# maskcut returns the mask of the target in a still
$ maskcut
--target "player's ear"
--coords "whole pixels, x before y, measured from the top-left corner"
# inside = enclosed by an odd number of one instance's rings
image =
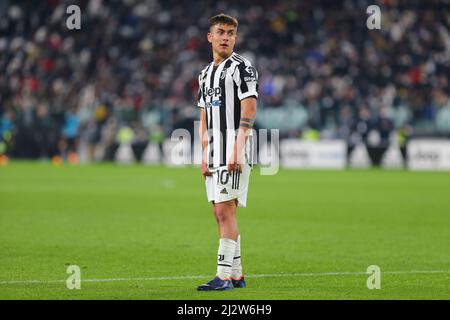
[[[208,32],[207,35],[207,39],[209,43],[212,43],[212,36],[211,32]]]

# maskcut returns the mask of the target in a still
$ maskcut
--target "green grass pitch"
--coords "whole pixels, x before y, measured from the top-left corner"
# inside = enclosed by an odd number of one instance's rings
[[[242,238],[243,265],[248,287],[224,292],[196,292],[196,286],[209,280],[215,273],[218,235],[210,204],[206,200],[204,184],[198,168],[170,168],[159,166],[118,166],[110,164],[54,167],[48,163],[14,162],[0,169],[0,299],[450,299],[450,173],[367,170],[330,171],[304,171],[282,170],[275,176],[261,176],[257,168],[252,174],[248,198],[248,208],[237,210]],[[81,269],[81,290],[69,290],[66,286],[68,265],[78,265]],[[369,290],[366,285],[367,277],[366,270],[369,265],[378,265],[381,270],[381,289]]]

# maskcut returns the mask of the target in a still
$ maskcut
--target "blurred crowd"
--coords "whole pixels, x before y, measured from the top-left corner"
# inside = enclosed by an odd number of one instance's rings
[[[193,120],[199,118],[196,106],[198,72],[212,59],[210,47],[206,40],[209,16],[222,12],[236,16],[240,22],[236,51],[250,59],[259,71],[258,127],[279,127],[282,136],[299,137],[312,130],[324,138],[342,138],[355,143],[373,138],[378,143],[388,142],[392,134],[450,134],[450,0],[392,0],[376,1],[352,0],[286,1],[244,0],[234,1],[112,0],[66,1],[60,0],[26,1],[1,1],[0,7],[0,154],[7,152],[13,156],[45,158],[77,151],[80,145],[87,146],[89,158],[99,160],[111,157],[111,149],[124,137],[135,143],[160,142],[176,128],[185,128],[193,131]],[[381,7],[381,30],[368,30],[366,7],[375,3]],[[68,30],[66,7],[76,3],[81,9],[81,30]]]

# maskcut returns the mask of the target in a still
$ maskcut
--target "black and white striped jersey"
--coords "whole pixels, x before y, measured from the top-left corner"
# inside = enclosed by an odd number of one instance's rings
[[[241,100],[250,97],[258,98],[258,74],[256,70],[247,59],[236,53],[232,53],[229,57],[216,66],[212,62],[200,72],[199,79],[198,107],[206,109],[206,122],[209,142],[208,147],[208,164],[209,168],[216,168],[226,165],[228,160],[231,155],[237,135],[237,130],[239,127],[241,111]],[[248,139],[245,152],[245,160],[249,161],[251,139]]]

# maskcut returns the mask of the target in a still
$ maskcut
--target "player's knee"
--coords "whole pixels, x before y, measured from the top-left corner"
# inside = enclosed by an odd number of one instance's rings
[[[217,220],[219,224],[227,223],[231,218],[231,214],[232,215],[226,208],[216,208],[215,211],[215,215]]]

